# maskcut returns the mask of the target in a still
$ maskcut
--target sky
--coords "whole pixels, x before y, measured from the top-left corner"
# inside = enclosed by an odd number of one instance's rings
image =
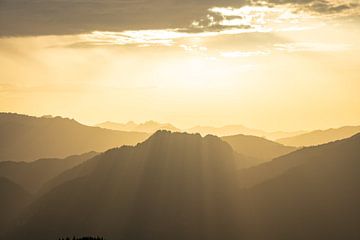
[[[22,113],[39,116],[49,114],[74,118],[86,124],[94,124],[108,120],[120,122],[153,120],[172,123],[182,129],[197,125],[212,125],[241,124],[251,127],[270,131],[283,130],[287,131],[321,129],[346,125],[360,125],[360,0],[269,0],[264,1],[230,0],[74,0],[0,0],[0,111]]]

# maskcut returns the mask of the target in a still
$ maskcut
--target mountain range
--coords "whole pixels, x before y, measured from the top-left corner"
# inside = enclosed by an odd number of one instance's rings
[[[146,121],[148,122],[138,124],[132,121],[126,123],[106,122],[96,125],[96,126],[108,129],[124,131],[137,131],[141,132],[154,133],[158,130],[167,130],[175,132],[199,133],[204,136],[209,134],[219,136],[224,136],[240,134],[248,135],[252,135],[267,138],[273,140],[281,138],[289,137],[305,133],[304,131],[289,132],[279,131],[272,132],[268,132],[261,130],[253,129],[240,125],[228,125],[220,127],[202,126],[196,126],[191,128],[185,129],[180,129],[169,123],[160,123],[153,121]]]
[[[115,130],[124,131],[132,131],[139,132],[154,133],[159,130],[167,130],[176,132],[181,131],[181,130],[172,125],[168,123],[160,123],[153,121],[149,121],[142,123],[138,124],[132,121],[130,121],[124,124],[122,123],[111,122],[107,121],[96,125],[98,127]]]
[[[230,224],[232,213],[229,208],[234,202],[232,196],[236,188],[234,184],[236,177],[235,165],[236,161],[231,147],[216,136],[208,136],[203,138],[199,135],[184,134],[159,131],[144,142],[134,147],[128,146],[110,150],[68,171],[68,176],[74,172],[75,177],[57,186],[34,202],[21,217],[14,233],[10,238],[19,239],[26,238],[37,239],[53,239],[65,233],[70,236],[99,235],[114,239],[196,239],[218,239],[222,236],[229,236],[231,229],[224,228],[218,229],[218,225]]]
[[[109,150],[66,171],[49,181],[48,188],[20,213],[15,222],[6,234],[7,239],[55,239],[65,234],[69,236],[101,235],[108,239],[251,239],[267,240],[278,239],[358,239],[360,235],[358,224],[360,220],[360,181],[358,171],[360,167],[360,133],[350,138],[318,146],[302,148],[254,167],[237,170],[236,165],[239,160],[230,145],[216,136],[202,137],[198,134],[174,133],[166,131],[158,131],[144,142],[133,146],[125,146]]]

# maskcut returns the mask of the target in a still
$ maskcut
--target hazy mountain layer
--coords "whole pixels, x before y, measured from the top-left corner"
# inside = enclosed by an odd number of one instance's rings
[[[43,158],[62,158],[76,154],[81,154],[85,152],[96,151],[101,152],[113,147],[124,145],[131,145],[143,141],[149,135],[145,133],[123,132],[86,126],[79,123],[73,120],[58,117],[52,118],[45,117],[41,118],[9,113],[0,113],[0,161],[28,161]]]
[[[34,193],[39,190],[42,185],[62,172],[71,168],[95,156],[98,153],[92,152],[86,154],[80,155],[71,156],[64,159],[41,159],[31,162],[0,162],[0,176],[5,177],[18,184],[24,188],[28,191]]]
[[[106,122],[96,125],[100,127],[108,129],[124,131],[129,131],[142,132],[151,133],[151,134],[159,130],[167,130],[176,132],[181,130],[168,123],[160,123],[153,121],[146,121],[148,122],[138,124],[130,121],[130,122],[123,124],[124,123]]]
[[[222,137],[222,139],[230,144],[235,151],[244,155],[249,156],[258,160],[252,164],[254,165],[268,161],[272,159],[289,153],[296,150],[296,148],[292,147],[285,146],[281,144],[262,138],[254,136],[244,135],[239,134],[239,135],[230,136]]]
[[[273,140],[286,137],[294,136],[303,133],[305,133],[300,131],[294,132],[286,132],[280,131],[272,132],[268,132],[261,130],[253,129],[240,125],[226,125],[228,126],[219,127],[201,126],[197,126],[186,130],[187,132],[194,133],[199,133],[203,135],[210,134],[216,135],[221,137],[223,136],[227,136],[240,134],[247,135],[251,135],[255,136],[262,137]]]
[[[248,128],[244,126],[240,125],[229,125],[221,127],[201,126],[197,126],[187,129],[181,129],[176,127],[169,123],[160,123],[153,121],[149,121],[144,123],[138,124],[131,121],[127,123],[123,123],[109,122],[110,121],[96,125],[96,126],[108,129],[124,131],[137,131],[142,132],[153,133],[159,130],[166,130],[178,132],[199,133],[204,136],[209,134],[219,136],[226,136],[240,134],[251,135],[268,138],[273,140],[281,138],[295,136],[304,133],[303,131],[289,132],[280,131],[272,132],[268,132],[260,130]]]
[[[347,138],[352,136],[360,132],[360,126],[347,126],[339,128],[324,130],[318,130],[311,132],[291,137],[278,139],[277,142],[290,146],[295,146],[299,147],[304,146],[311,146],[318,145],[330,142]]]

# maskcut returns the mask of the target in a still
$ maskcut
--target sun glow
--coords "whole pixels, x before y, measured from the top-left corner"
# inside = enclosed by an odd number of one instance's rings
[[[154,118],[182,125],[192,125],[192,118],[204,123],[210,118],[219,123],[240,122],[246,125],[256,125],[260,128],[276,128],[279,122],[286,128],[293,128],[294,122],[306,128],[317,127],[311,124],[326,115],[330,116],[336,110],[342,114],[329,125],[336,125],[344,119],[359,119],[358,110],[346,110],[351,106],[360,105],[357,91],[359,84],[358,78],[360,41],[358,23],[354,20],[342,18],[347,14],[355,14],[359,7],[335,12],[318,13],[305,4],[276,4],[272,5],[260,5],[233,7],[209,7],[204,15],[198,15],[185,26],[177,27],[111,31],[101,30],[71,35],[0,38],[0,94],[1,98],[0,107],[5,111],[14,111],[40,115],[51,113],[55,115],[70,116],[94,122],[103,120],[99,116],[117,119],[120,114],[112,109],[119,109],[125,121],[130,119],[142,121]],[[297,122],[305,115],[314,117],[307,123]],[[262,120],[274,115],[279,117],[268,121]],[[315,95],[319,99],[315,105],[311,100]],[[330,102],[333,108],[329,109],[322,108]],[[81,114],[77,109],[85,109]],[[328,7],[339,5],[335,3]],[[173,115],[179,116],[174,120]]]

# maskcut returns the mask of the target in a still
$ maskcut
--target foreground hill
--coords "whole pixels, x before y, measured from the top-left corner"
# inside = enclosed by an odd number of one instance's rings
[[[25,191],[22,187],[14,183],[8,179],[0,176],[0,235],[1,239],[1,235],[8,226],[11,221],[13,220],[26,204],[30,201],[31,197],[29,193]]]
[[[175,132],[182,131],[169,123],[160,123],[153,121],[146,121],[148,122],[138,124],[134,122],[130,121],[130,122],[123,124],[124,123],[109,122],[105,122],[97,125],[98,127],[115,130],[126,131],[143,132],[150,133],[154,133],[159,130],[166,130]]]
[[[305,146],[313,146],[322,144],[330,142],[347,138],[352,136],[358,133],[360,133],[360,126],[346,126],[340,128],[324,130],[319,130],[287,138],[281,138],[276,141],[280,143],[289,146],[294,146],[298,147]]]
[[[155,134],[146,141],[134,147],[126,147],[110,150],[69,171],[69,175],[78,175],[71,180],[59,185],[35,202],[21,220],[24,225],[16,227],[14,239],[22,239],[26,237],[32,239],[54,239],[65,234],[70,236],[93,235],[100,235],[110,239],[218,239],[232,235],[229,229],[232,219],[232,207],[235,200],[232,195],[236,189],[233,185],[236,181],[235,168],[236,161],[231,147],[220,139],[213,136],[203,138],[199,135],[172,133],[162,131]]]
[[[96,151],[101,152],[113,147],[124,145],[135,144],[144,140],[149,135],[145,133],[123,132],[86,126],[79,123],[74,120],[58,117],[52,118],[44,117],[40,118],[10,113],[0,113],[0,161],[28,161],[43,158],[63,158],[70,155],[81,154],[85,152]]]
[[[63,172],[95,156],[98,153],[92,152],[86,154],[71,156],[64,159],[42,159],[31,162],[9,162],[11,161],[0,162],[0,176],[5,177],[10,180],[17,184],[18,184],[28,191],[34,193],[39,190],[42,185],[51,179]]]
[[[239,134],[239,135],[230,136],[222,137],[222,141],[223,140],[230,144],[235,151],[244,155],[257,159],[257,164],[268,161],[272,159],[289,153],[296,150],[296,148],[292,147],[285,146],[281,144],[259,137]]]

